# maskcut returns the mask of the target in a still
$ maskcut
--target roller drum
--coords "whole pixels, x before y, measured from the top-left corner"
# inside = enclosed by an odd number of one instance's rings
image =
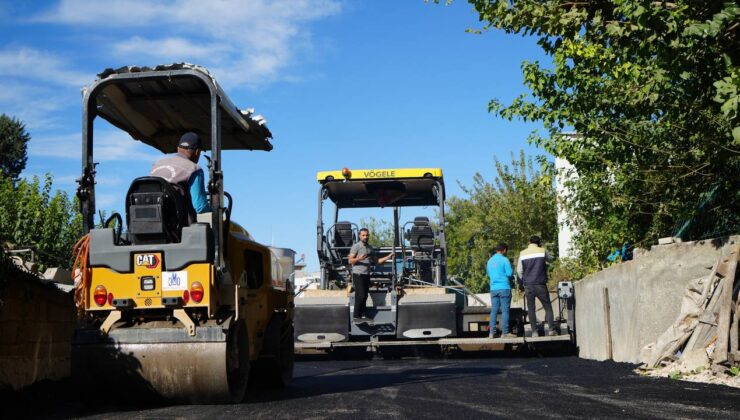
[[[196,327],[196,337],[190,337],[182,327],[161,327],[162,322],[143,326],[114,328],[108,336],[102,336],[96,329],[78,330],[73,348],[72,361],[73,375],[88,388],[97,392],[117,389],[149,395],[191,403],[237,403],[244,398],[249,370],[248,344],[245,323],[226,323],[230,328],[219,326]]]

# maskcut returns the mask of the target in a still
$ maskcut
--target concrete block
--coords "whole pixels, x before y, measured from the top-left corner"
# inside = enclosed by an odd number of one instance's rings
[[[43,274],[43,277],[48,280],[59,283],[66,284],[73,284],[70,271],[63,268],[56,267],[52,268],[48,268]]]
[[[695,371],[700,368],[709,367],[709,359],[705,349],[694,349],[683,353],[681,357],[681,370],[687,372]]]
[[[658,245],[665,245],[674,243],[674,238],[672,237],[666,237],[662,238],[659,238],[658,243]]]
[[[666,245],[678,243],[682,243],[683,242],[681,238],[679,237],[666,237],[662,238],[659,238],[658,243],[658,245]]]

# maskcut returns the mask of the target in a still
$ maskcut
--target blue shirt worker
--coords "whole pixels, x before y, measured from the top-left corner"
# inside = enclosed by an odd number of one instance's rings
[[[509,332],[509,315],[512,296],[511,287],[511,282],[513,271],[510,261],[506,256],[509,247],[504,243],[500,243],[495,247],[496,253],[487,261],[487,271],[490,281],[491,306],[489,336],[490,338],[494,337],[496,330],[496,323],[499,307],[501,310],[501,338],[512,338],[517,337]]]
[[[176,154],[162,158],[153,164],[149,175],[163,178],[172,184],[178,185],[184,195],[189,196],[195,213],[203,213],[212,211],[205,189],[204,174],[198,163],[203,147],[200,137],[194,131],[183,134],[179,141]]]

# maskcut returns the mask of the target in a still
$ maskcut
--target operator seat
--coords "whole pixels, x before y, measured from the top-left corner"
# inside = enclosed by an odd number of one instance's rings
[[[180,242],[182,228],[189,225],[191,220],[195,220],[195,213],[187,191],[179,191],[183,189],[175,184],[171,184],[161,177],[146,176],[137,178],[133,181],[126,195],[126,216],[130,242],[135,245],[140,244],[175,243]]]
[[[411,230],[410,228],[409,237],[410,246],[414,251],[426,253],[431,253],[434,248],[434,233],[430,224],[428,217],[415,217]]]
[[[354,243],[354,236],[351,222],[337,222],[334,226],[334,240],[333,245],[335,249],[342,250],[348,254],[350,249]]]
[[[434,239],[434,233],[430,223],[428,217],[415,217],[412,228],[408,231],[408,237],[410,245],[414,253],[414,259],[416,263],[416,271],[420,279],[427,281],[433,281],[433,275],[432,264],[434,248],[435,244]]]

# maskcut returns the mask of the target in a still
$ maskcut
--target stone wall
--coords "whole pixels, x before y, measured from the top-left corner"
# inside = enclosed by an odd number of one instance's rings
[[[61,291],[54,284],[41,280],[35,276],[13,267],[7,260],[0,259],[0,389],[20,389],[42,379],[60,379],[70,374],[70,362],[71,340],[76,320],[75,308],[72,294]]]
[[[674,322],[679,313],[682,296],[690,280],[711,274],[711,267],[719,260],[720,256],[728,253],[730,244],[740,243],[740,235],[718,239],[653,246],[649,251],[638,254],[634,260],[620,263],[585,278],[575,284],[576,308],[576,331],[579,357],[598,360],[612,359],[621,362],[640,363],[640,349],[653,341]]]

